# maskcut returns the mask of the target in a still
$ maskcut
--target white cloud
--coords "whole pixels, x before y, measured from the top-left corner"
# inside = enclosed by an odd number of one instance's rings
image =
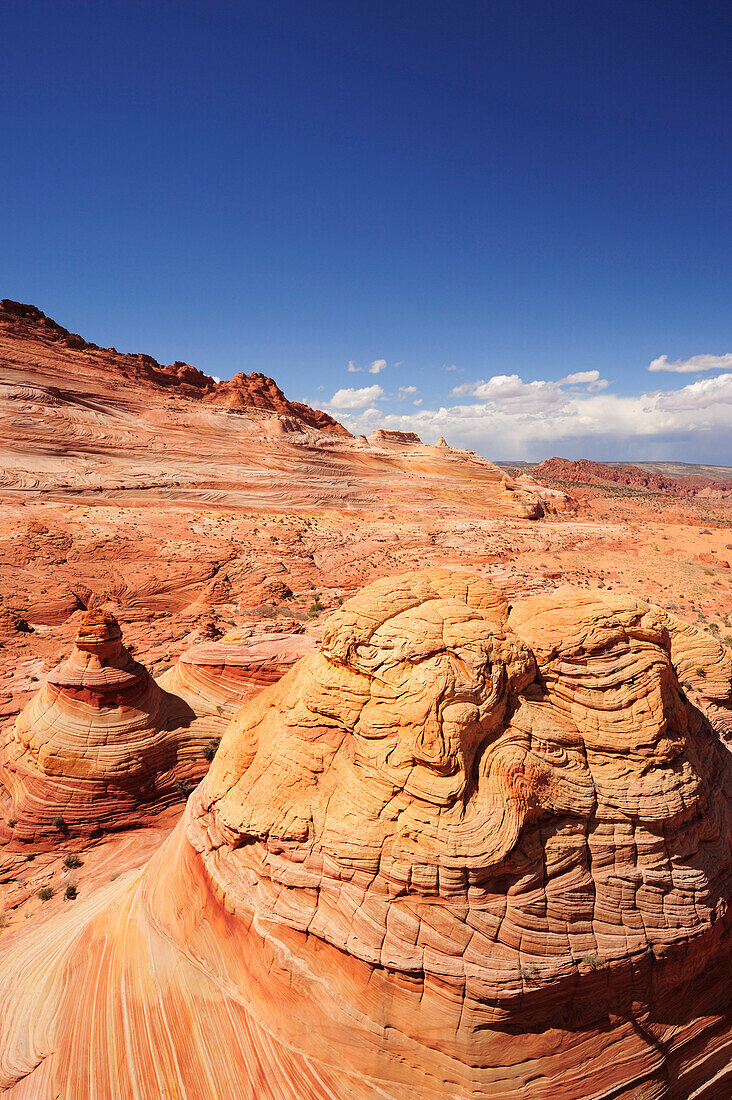
[[[457,366],[453,364],[451,365],[446,365],[441,368],[444,371],[448,372],[452,372],[461,371],[462,369],[457,367]]]
[[[220,384],[221,382],[221,378],[217,376],[212,376],[215,383]]]
[[[570,374],[559,380],[561,384],[584,384],[596,382],[601,378],[598,370],[592,370]]]
[[[373,361],[368,367],[357,367],[352,359],[348,362],[347,369],[349,373],[363,373],[380,374],[387,366],[387,361],[384,359],[378,359]],[[397,366],[402,364],[396,364]]]
[[[607,380],[600,377],[600,372],[597,370],[589,370],[570,374],[559,380],[559,385],[586,385],[589,392],[595,392],[607,388],[609,384]]]
[[[451,394],[455,396],[472,396],[485,401],[494,401],[508,404],[516,410],[521,409],[526,412],[565,402],[569,396],[563,387],[567,385],[584,386],[588,392],[595,392],[607,388],[608,384],[607,380],[600,378],[598,371],[594,370],[566,376],[558,381],[537,380],[525,383],[518,374],[493,376],[489,380],[462,384],[452,389]]]
[[[680,359],[670,363],[667,355],[662,355],[651,362],[647,369],[651,372],[659,372],[690,373],[721,369],[728,370],[732,369],[732,353],[721,355],[700,354],[685,360]]]
[[[722,461],[732,446],[732,372],[715,377],[702,379],[677,390],[623,396],[591,389],[600,379],[578,384],[584,389],[564,389],[562,383],[546,381],[526,383],[517,375],[501,376],[455,388],[455,396],[462,397],[469,393],[476,401],[429,409],[418,407],[406,414],[389,413],[369,402],[348,405],[349,410],[372,406],[364,412],[348,412],[340,418],[352,432],[368,432],[377,427],[415,431],[427,442],[434,442],[443,434],[459,445],[496,458],[540,458],[556,452],[610,458],[673,458],[683,451],[692,460],[691,449],[698,453],[705,448],[711,460]]]
[[[706,378],[690,384],[677,391],[669,391],[659,395],[659,404],[664,410],[687,411],[711,410],[719,406],[723,407],[732,405],[732,373],[726,373],[713,378]],[[728,426],[732,424],[731,418]],[[731,410],[725,415],[730,415]]]
[[[381,386],[377,384],[359,389],[349,388],[342,388],[337,391],[330,400],[329,405],[332,409],[341,410],[347,410],[366,409],[382,396],[384,392]],[[372,408],[368,411],[372,413],[379,411]]]
[[[423,400],[424,399],[420,398],[413,401],[413,405],[416,406],[420,406],[423,404]]]
[[[521,409],[527,412],[546,408],[548,405],[564,401],[566,397],[559,382],[541,381],[525,382],[516,374],[510,375],[496,375],[487,380],[462,384],[452,389],[451,394],[458,397],[472,396],[481,400],[510,405],[515,411]]]
[[[403,397],[408,395],[412,395],[418,393],[417,387],[413,385],[403,386],[399,387],[399,395]]]

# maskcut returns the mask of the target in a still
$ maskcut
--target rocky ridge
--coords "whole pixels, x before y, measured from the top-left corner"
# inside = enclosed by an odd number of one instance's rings
[[[48,317],[37,307],[4,299],[0,303],[0,332],[14,340],[36,339],[78,352],[94,354],[104,372],[123,380],[152,385],[164,391],[174,389],[176,393],[191,398],[224,405],[232,409],[259,409],[292,417],[310,427],[338,435],[351,436],[346,428],[325,412],[314,410],[301,403],[288,401],[274,380],[259,372],[236,374],[232,379],[219,382],[187,363],[178,360],[171,365],[162,365],[150,355],[120,353],[114,348],[104,349],[67,330]]]
[[[533,476],[539,479],[553,480],[588,485],[619,485],[661,493],[691,497],[702,495],[706,497],[732,498],[732,483],[715,481],[709,478],[694,476],[676,478],[632,465],[606,464],[584,459],[574,461],[558,458],[550,458],[531,468]]]

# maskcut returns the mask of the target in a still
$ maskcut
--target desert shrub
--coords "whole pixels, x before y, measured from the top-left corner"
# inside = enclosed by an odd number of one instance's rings
[[[51,899],[54,895],[54,890],[49,886],[39,888],[37,896],[43,901],[46,901]]]
[[[78,855],[74,853],[69,853],[64,859],[63,864],[66,869],[71,869],[80,867],[82,865],[82,861]]]
[[[60,832],[67,835],[69,831],[68,826],[63,817],[59,815],[52,819],[52,825]]]
[[[77,896],[77,887],[73,884],[67,884],[65,891],[65,898],[69,900],[74,900]]]
[[[277,617],[277,608],[269,604],[261,604],[252,608],[252,615],[262,618],[272,619]]]
[[[318,594],[316,594],[313,602],[310,608],[308,613],[310,617],[314,617],[324,610],[324,606],[321,602]]]
[[[203,748],[203,755],[206,760],[210,762],[213,761],[215,755],[220,743],[221,738],[214,738]]]
[[[705,668],[697,667],[695,671],[698,676],[702,678],[706,678],[706,672]]]

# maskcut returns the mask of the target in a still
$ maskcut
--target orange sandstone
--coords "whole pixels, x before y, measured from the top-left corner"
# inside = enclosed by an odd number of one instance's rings
[[[0,840],[7,842],[59,839],[68,834],[86,836],[129,826],[181,797],[181,782],[200,778],[206,769],[201,739],[181,728],[187,725],[190,712],[182,700],[162,690],[123,645],[119,624],[109,612],[91,610],[82,617],[72,654],[46,677],[45,682],[19,715],[5,745],[0,766],[0,791],[4,796],[4,817],[15,822],[12,830],[3,822]]]
[[[106,887],[31,938],[24,929],[7,937],[0,969],[0,1087],[9,1098],[239,1097],[296,1100],[321,1098],[615,1100],[719,1100],[732,1092],[732,1016],[730,1012],[732,772],[725,731],[732,701],[729,662],[720,646],[650,604],[615,594],[565,590],[508,603],[485,579],[451,571],[425,570],[369,585],[330,618],[320,651],[303,658],[275,684],[248,700],[231,723],[209,773],[189,801],[184,819],[143,872]],[[691,665],[702,654],[714,670],[709,687]]]

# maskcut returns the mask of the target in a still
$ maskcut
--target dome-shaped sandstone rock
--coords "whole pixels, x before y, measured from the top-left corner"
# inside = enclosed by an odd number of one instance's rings
[[[192,647],[182,654],[175,666],[159,678],[160,685],[186,702],[196,717],[210,717],[218,720],[220,734],[246,699],[265,687],[275,683],[297,660],[313,651],[316,644],[312,637],[303,633],[265,633],[249,636],[232,632],[218,639],[208,640]]]
[[[730,948],[732,797],[730,754],[722,736],[732,703],[729,661],[716,643],[650,605],[619,596],[564,590],[508,605],[486,580],[458,573],[423,571],[372,583],[330,618],[321,648],[245,704],[229,726],[209,774],[189,801],[184,819],[144,871],[45,927],[42,938],[11,934],[0,965],[0,1085],[9,1097],[181,1098],[203,1100],[216,1096],[298,1100],[384,1097],[393,1100],[631,1100],[718,1100],[732,1094]],[[703,654],[709,677],[685,667]],[[712,681],[706,696],[693,678]]]
[[[4,789],[7,818],[16,822],[11,834],[6,828],[0,839],[28,840],[59,836],[66,830],[83,836],[128,825],[181,796],[180,782],[184,777],[198,779],[207,770],[202,751],[203,742],[183,730],[191,713],[184,702],[160,689],[144,667],[135,661],[124,647],[119,625],[112,615],[99,609],[83,614],[71,656],[52,671],[18,717],[3,751],[0,773],[0,791]]]

